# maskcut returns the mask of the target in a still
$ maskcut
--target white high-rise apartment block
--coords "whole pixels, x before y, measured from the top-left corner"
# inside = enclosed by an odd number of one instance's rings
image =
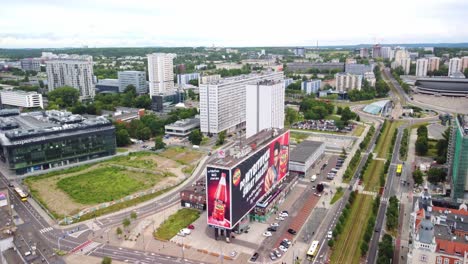
[[[393,59],[393,51],[391,47],[386,46],[381,48],[382,58],[387,59],[391,59],[389,60]]]
[[[346,73],[337,73],[335,76],[336,86],[336,90],[339,92],[346,92],[354,89],[361,90],[362,80],[363,75],[357,75]]]
[[[93,61],[91,56],[83,55],[62,55],[57,59],[46,61],[46,68],[48,80],[48,90],[52,91],[57,88],[65,86],[70,86],[79,90],[81,99],[93,98],[95,94],[95,84],[93,72]]]
[[[439,69],[440,59],[439,57],[429,57],[428,60],[428,71],[432,72],[435,71]]]
[[[461,72],[462,70],[462,60],[459,58],[453,58],[449,60],[448,75],[449,76],[450,76],[457,72]]]
[[[14,91],[0,91],[0,96],[1,104],[4,105],[14,106],[26,108],[44,108],[43,103],[42,95],[36,92]]]
[[[404,71],[405,75],[408,75],[410,71],[411,65],[411,58],[407,57],[409,58],[404,58],[400,60],[400,67],[401,65]]]
[[[267,72],[260,74],[252,74],[226,78],[207,83],[200,84],[199,89],[200,105],[200,128],[202,133],[216,134],[222,131],[233,132],[244,127],[246,119],[246,84],[255,84],[263,80],[278,81],[284,82],[284,77],[283,72]]]
[[[41,70],[41,59],[39,58],[24,58],[26,59],[21,59],[20,62],[22,70],[27,71],[33,71],[40,72]]]
[[[422,77],[427,76],[428,66],[428,59],[423,58],[416,60],[416,71],[415,75],[418,77]]]
[[[119,92],[124,92],[127,87],[127,86],[132,85],[136,88],[136,92],[139,94],[144,94],[148,92],[148,87],[146,79],[146,73],[143,71],[118,71]]]
[[[147,54],[148,63],[149,85],[150,96],[155,95],[163,94],[174,91],[174,84],[173,61],[174,57],[175,59],[175,54],[157,53]]]
[[[177,82],[179,86],[180,87],[184,87],[192,80],[198,80],[199,83],[200,75],[199,73],[188,73],[186,74],[178,74],[177,77]]]
[[[272,128],[284,128],[284,110],[285,90],[284,81],[280,80],[275,81],[265,80],[255,84],[250,84],[246,85],[246,139],[265,129]]]
[[[462,67],[461,71],[464,72],[466,68],[467,70],[468,66],[468,56],[464,56],[463,58],[462,56],[461,66],[462,64],[461,69]]]

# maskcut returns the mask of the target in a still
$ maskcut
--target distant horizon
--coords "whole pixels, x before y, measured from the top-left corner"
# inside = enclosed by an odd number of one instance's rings
[[[117,48],[169,48],[167,49],[176,48],[297,48],[295,47],[302,48],[334,48],[347,47],[351,48],[356,47],[371,47],[377,44],[381,46],[400,46],[425,47],[435,47],[458,48],[468,48],[468,41],[464,42],[425,42],[403,43],[378,43],[374,44],[366,43],[354,44],[332,45],[296,45],[274,46],[229,46],[218,45],[206,46],[202,45],[198,46],[158,46],[160,45],[152,46],[151,45],[145,46],[76,46],[52,47],[24,47],[20,48],[8,47],[0,47],[0,50],[16,50],[14,49],[22,50],[20,49],[29,50],[43,50],[41,49],[50,50],[73,49],[94,49]]]

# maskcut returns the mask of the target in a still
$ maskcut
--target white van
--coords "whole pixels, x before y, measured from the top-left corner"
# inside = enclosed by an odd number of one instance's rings
[[[317,175],[315,174],[311,176],[311,182],[315,182],[316,178],[317,180]]]

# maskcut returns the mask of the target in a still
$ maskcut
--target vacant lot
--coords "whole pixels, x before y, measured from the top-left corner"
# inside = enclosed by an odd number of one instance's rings
[[[163,222],[159,228],[155,231],[154,236],[156,239],[163,240],[169,240],[177,234],[181,229],[185,228],[199,218],[200,212],[196,210],[187,208],[183,208],[178,211],[174,214],[170,216],[167,220]]]
[[[189,150],[178,154],[179,158],[190,157],[190,162],[183,163],[149,152],[132,153],[127,156],[119,156],[103,162],[68,169],[58,172],[53,172],[40,176],[31,177],[25,180],[31,192],[55,217],[60,218],[67,215],[73,215],[86,208],[100,203],[113,201],[136,192],[157,187],[164,188],[175,185],[187,177],[184,172],[192,169],[202,154]],[[170,151],[165,156],[170,157],[174,151]]]
[[[351,208],[349,218],[344,227],[342,232],[337,239],[331,255],[331,263],[359,263],[361,255],[360,245],[366,226],[371,214],[373,197],[369,195],[358,194]]]
[[[203,155],[201,152],[190,149],[179,147],[174,147],[165,150],[158,155],[174,160],[184,165],[191,164],[198,161]]]

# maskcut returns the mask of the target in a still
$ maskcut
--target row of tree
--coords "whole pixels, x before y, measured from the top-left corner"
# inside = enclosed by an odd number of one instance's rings
[[[365,151],[365,150],[368,146],[375,132],[375,127],[373,126],[372,125],[369,129],[369,130],[362,142],[361,141],[360,146],[359,144],[360,150]]]
[[[357,150],[356,152],[350,161],[343,175],[343,178],[346,179],[350,179],[353,175],[357,166],[358,166],[359,162],[361,158],[361,150]]]
[[[371,215],[367,223],[367,224],[363,239],[361,242],[361,247],[360,245],[361,252],[361,256],[365,256],[366,255],[369,248],[369,243],[374,233],[374,228],[376,221],[376,217],[379,209],[380,203],[380,196],[378,196],[373,200]]]
[[[328,245],[332,248],[334,245],[335,241],[342,232],[347,220],[348,220],[350,214],[352,209],[352,207],[356,199],[356,191],[352,192],[351,192],[347,203],[345,207],[342,211],[337,223],[332,233],[333,238],[328,241]]]
[[[396,229],[398,225],[399,209],[399,202],[396,196],[392,196],[389,200],[389,206],[387,207],[386,218],[386,226],[388,231],[392,231]]]
[[[422,125],[418,127],[417,132],[417,138],[415,147],[417,155],[421,155],[423,156],[427,154],[429,148],[428,135],[428,130],[426,125]]]
[[[392,236],[388,234],[384,234],[384,235],[381,242],[379,242],[378,246],[379,250],[378,248],[377,264],[387,264],[392,262],[393,257],[394,253],[394,249],[393,240]]]
[[[312,97],[306,97],[308,98],[304,98],[300,104],[300,109],[304,114],[304,118],[308,120],[316,120],[323,119],[327,116],[331,114],[333,114],[334,108],[335,107],[331,104],[323,101],[316,100]]]
[[[406,127],[403,132],[401,143],[400,147],[399,154],[401,160],[406,160],[407,156],[409,141],[409,131]]]

